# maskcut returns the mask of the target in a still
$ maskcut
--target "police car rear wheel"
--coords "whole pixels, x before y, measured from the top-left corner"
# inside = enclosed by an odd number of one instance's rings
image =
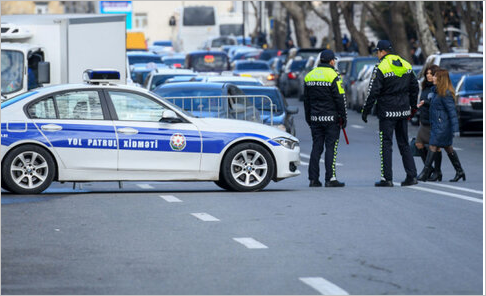
[[[13,193],[22,194],[34,194],[42,192],[49,187],[53,180],[55,167],[53,158],[51,156],[45,149],[34,145],[25,145],[14,149],[7,155],[2,165],[2,169],[3,179],[7,188]]]
[[[257,191],[263,189],[271,181],[275,168],[274,162],[269,152],[260,145],[251,143],[242,143],[230,149],[224,159],[222,167],[222,175],[223,179],[232,190],[239,191]]]

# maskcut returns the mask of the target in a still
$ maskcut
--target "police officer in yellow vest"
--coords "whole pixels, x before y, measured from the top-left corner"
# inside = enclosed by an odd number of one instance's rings
[[[323,50],[320,55],[320,64],[305,76],[304,97],[305,118],[311,129],[313,143],[310,157],[309,172],[310,187],[321,187],[322,183],[319,180],[319,162],[325,146],[325,166],[326,170],[325,179],[325,187],[343,187],[345,184],[336,180],[336,165],[337,149],[340,133],[340,123],[344,129],[347,121],[346,106],[346,101],[341,78],[334,68],[336,59],[333,50]]]
[[[419,91],[418,82],[410,64],[399,56],[391,53],[392,49],[391,43],[387,40],[380,40],[374,50],[377,54],[380,61],[374,68],[370,82],[368,92],[368,96],[362,110],[362,120],[367,123],[367,117],[376,101],[376,109],[379,120],[381,169],[381,180],[374,185],[378,187],[393,187],[392,160],[392,141],[393,133],[395,130],[397,142],[406,174],[406,178],[401,184],[401,186],[407,186],[417,184],[417,172],[413,157],[408,141],[408,123],[407,119],[412,115],[416,108],[418,91]]]

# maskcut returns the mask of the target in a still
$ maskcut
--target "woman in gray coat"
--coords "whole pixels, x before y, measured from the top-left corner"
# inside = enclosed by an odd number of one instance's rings
[[[430,103],[429,111],[431,128],[429,146],[429,151],[425,163],[424,169],[418,177],[419,181],[427,181],[432,171],[432,163],[437,156],[438,147],[444,147],[452,164],[456,171],[455,177],[449,181],[456,182],[462,178],[465,182],[465,174],[463,170],[456,151],[454,151],[452,144],[454,136],[459,134],[459,127],[454,97],[456,96],[450,80],[448,71],[444,69],[440,69],[434,74],[433,82],[435,86],[429,95]]]

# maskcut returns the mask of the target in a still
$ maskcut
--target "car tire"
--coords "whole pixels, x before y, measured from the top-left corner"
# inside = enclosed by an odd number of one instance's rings
[[[220,180],[216,181],[214,181],[215,184],[221,188],[229,191],[232,191],[232,188],[223,180],[225,179],[220,178]]]
[[[270,153],[265,148],[258,144],[252,143],[242,143],[233,147],[228,151],[223,160],[221,170],[222,179],[229,186],[231,190],[243,192],[258,191],[266,187],[273,177],[275,169],[275,163]]]
[[[40,193],[50,186],[55,176],[55,165],[52,156],[44,149],[35,145],[24,145],[13,149],[12,151],[7,154],[2,164],[2,185],[6,187],[10,192],[18,194],[35,194]]]

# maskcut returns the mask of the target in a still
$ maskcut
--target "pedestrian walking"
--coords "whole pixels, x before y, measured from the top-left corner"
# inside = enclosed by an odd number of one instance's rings
[[[414,161],[408,141],[408,118],[416,108],[418,92],[418,82],[412,69],[411,64],[399,56],[391,53],[393,49],[391,43],[387,40],[380,40],[374,50],[377,54],[380,61],[374,68],[369,86],[368,95],[362,111],[362,120],[366,123],[373,106],[376,101],[376,108],[379,121],[380,148],[381,166],[381,180],[374,185],[378,187],[393,187],[392,160],[392,139],[394,130],[406,174],[406,178],[401,184],[401,186],[407,186],[417,184],[417,172]]]
[[[313,141],[309,165],[309,173],[310,187],[321,187],[322,183],[319,180],[319,162],[325,146],[325,187],[343,187],[346,183],[339,182],[336,177],[336,166],[337,150],[340,133],[340,125],[345,129],[347,121],[346,101],[344,89],[342,87],[342,80],[339,74],[335,69],[336,58],[332,50],[323,50],[320,55],[320,60],[318,66],[311,71],[305,76],[304,97],[305,118],[310,127]]]
[[[420,181],[427,181],[433,169],[432,164],[438,155],[437,149],[442,146],[446,151],[451,162],[456,171],[456,176],[449,182],[456,182],[461,179],[466,180],[465,172],[463,170],[456,151],[452,147],[453,137],[459,135],[459,127],[454,97],[455,93],[447,70],[443,69],[439,69],[435,74],[433,78],[434,87],[431,94],[429,94],[430,102],[430,108],[429,106],[431,129],[429,147],[429,151],[425,163],[424,168],[418,178]]]
[[[434,86],[433,81],[433,77],[438,69],[441,69],[436,65],[428,65],[424,72],[425,76],[422,85],[422,89],[420,97],[420,101],[417,106],[420,112],[419,120],[420,126],[416,138],[415,144],[424,164],[427,157],[427,148],[424,146],[429,144],[431,126],[430,128],[429,111],[430,101],[428,97]],[[441,165],[442,157],[442,153],[439,147],[435,160],[434,169],[428,181],[441,181],[442,179]]]

